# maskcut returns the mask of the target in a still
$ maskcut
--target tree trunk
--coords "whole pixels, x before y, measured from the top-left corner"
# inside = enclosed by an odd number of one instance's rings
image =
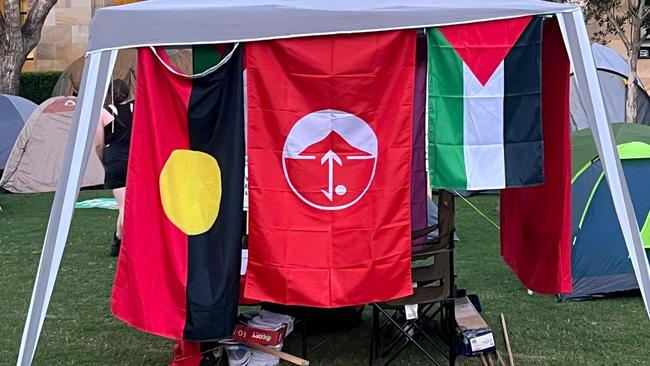
[[[23,51],[23,39],[21,30],[19,1],[15,0],[4,0],[4,15],[0,23],[2,31],[0,46],[0,92],[8,94],[18,94],[19,90],[20,76],[20,72],[25,59],[26,58]]]
[[[635,13],[631,19],[631,32],[628,53],[629,67],[630,69],[627,82],[626,109],[626,123],[635,123],[637,120],[637,87],[636,83],[637,77],[637,66],[641,43],[641,34],[643,21],[641,14],[645,14],[645,0],[642,0],[637,6]]]
[[[0,56],[0,70],[3,70],[0,74],[0,94],[7,94],[18,95],[19,92],[20,78],[22,66],[26,60],[21,51],[20,53],[14,54],[6,53]]]
[[[630,71],[628,77],[627,87],[626,104],[626,123],[635,123],[637,119],[637,87],[636,83],[637,73],[637,57],[630,57]]]
[[[21,70],[28,54],[39,42],[44,21],[57,0],[31,0],[31,8],[23,24],[20,13],[20,0],[1,0],[5,6],[0,13],[0,93],[18,94],[19,90]]]

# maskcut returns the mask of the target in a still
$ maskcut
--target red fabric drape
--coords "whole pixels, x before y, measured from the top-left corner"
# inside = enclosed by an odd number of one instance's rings
[[[247,298],[283,304],[322,307],[340,307],[394,299],[411,294],[411,243],[410,194],[413,88],[416,32],[410,30],[352,35],[300,38],[247,44],[246,54],[248,98],[248,162],[250,203],[249,256],[245,292]]]
[[[124,236],[112,292],[112,310],[115,316],[130,325],[143,331],[174,339],[181,339],[186,320],[187,254],[187,236],[176,227],[164,214],[158,185],[160,171],[173,150],[189,148],[187,124],[178,121],[185,121],[191,90],[191,81],[171,75],[150,49],[142,47],[138,53],[138,71],[140,76],[137,81],[138,99],[134,112],[134,122],[132,131],[125,205]]]
[[[552,294],[572,292],[571,261],[571,155],[569,119],[569,81],[570,67],[557,19],[547,20],[544,26],[542,58],[542,112],[544,143],[544,184],[538,187],[503,190],[501,194],[501,254],[524,285],[535,292]]]
[[[199,342],[195,342],[180,340],[174,345],[173,352],[173,357],[170,366],[199,366],[204,357],[201,353],[201,345]]]

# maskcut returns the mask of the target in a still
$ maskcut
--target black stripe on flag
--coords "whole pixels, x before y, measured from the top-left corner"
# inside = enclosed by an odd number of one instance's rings
[[[543,20],[539,17],[533,17],[530,23],[511,50],[505,58],[504,113],[504,144],[506,187],[513,187],[543,183],[543,145],[541,111],[541,48]]]
[[[241,48],[237,48],[229,62],[210,74],[194,80],[188,107],[188,122],[190,149],[204,152],[216,158],[220,168],[222,192],[218,216],[212,227],[202,235],[188,235],[188,261],[186,325],[184,331],[184,339],[196,341],[206,341],[231,336],[236,322],[239,290],[241,250],[244,165],[244,146],[243,89]]]

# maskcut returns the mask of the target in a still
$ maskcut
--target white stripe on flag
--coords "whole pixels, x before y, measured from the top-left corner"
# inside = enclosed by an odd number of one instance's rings
[[[505,163],[503,139],[504,87],[504,65],[503,60],[485,85],[481,84],[470,69],[463,62],[464,86],[464,155],[468,190],[492,189],[505,187]]]

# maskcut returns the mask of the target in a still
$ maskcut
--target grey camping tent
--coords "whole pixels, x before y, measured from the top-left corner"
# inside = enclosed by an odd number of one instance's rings
[[[16,140],[26,121],[32,113],[37,108],[36,104],[24,98],[17,96],[1,94],[0,97],[0,171],[4,169],[12,148]]]
[[[26,122],[12,149],[0,182],[0,188],[7,191],[17,193],[29,193],[55,191],[63,163],[65,152],[65,143],[69,136],[73,121],[73,115],[76,104],[76,97],[57,97],[49,99],[39,106]],[[96,154],[91,153],[82,183],[83,187],[95,186],[103,184],[104,173],[103,168]]]
[[[624,58],[613,49],[599,44],[595,43],[591,45],[594,62],[597,70],[599,84],[603,97],[607,119],[609,123],[616,123],[625,122],[625,110],[627,95],[627,89],[630,85],[628,81],[629,67]],[[586,110],[578,95],[578,89],[574,75],[571,79],[570,109],[571,125],[572,132],[590,127]],[[637,121],[642,124],[650,125],[650,97],[639,79],[633,84],[637,91]]]

